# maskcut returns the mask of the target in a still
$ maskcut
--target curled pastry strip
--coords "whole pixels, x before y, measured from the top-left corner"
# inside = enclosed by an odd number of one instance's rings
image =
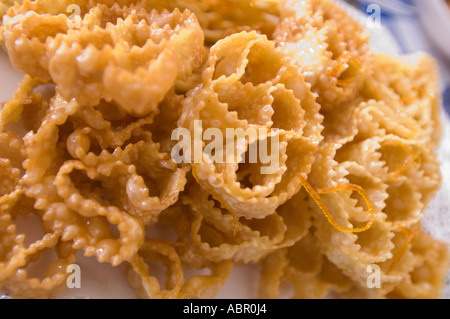
[[[14,2],[20,2],[22,1],[6,0],[1,0],[0,3],[0,17],[4,17],[2,16],[5,14],[9,7],[13,6],[14,4]]]
[[[205,266],[211,269],[211,275],[195,275],[184,281],[184,272],[180,260],[172,242],[168,242],[154,239],[147,239],[142,246],[138,253],[130,261],[127,270],[129,279],[131,284],[136,290],[139,296],[146,299],[158,299],[162,298],[166,299],[183,298],[212,298],[220,290],[231,271],[232,267],[231,261],[223,261],[219,263],[210,263]],[[165,289],[162,291],[158,278],[149,274],[152,270],[151,266],[146,262],[161,261],[164,265],[166,269],[165,279],[166,277]]]
[[[58,35],[52,43],[52,47],[49,51],[54,52],[49,64],[49,69],[53,79],[60,87],[65,96],[78,98],[80,102],[95,105],[102,98],[115,100],[121,107],[132,115],[143,116],[155,110],[158,104],[173,86],[177,77],[183,79],[190,75],[195,68],[201,63],[202,51],[196,52],[196,48],[203,48],[200,44],[203,40],[201,30],[196,21],[195,17],[188,11],[182,13],[176,10],[172,13],[163,12],[159,15],[152,13],[148,19],[139,21],[137,17],[133,16],[134,10],[122,21],[118,20],[117,25],[107,24],[106,29],[100,29],[96,26],[92,31],[76,31],[70,30],[66,36]],[[67,71],[73,76],[67,77],[67,72],[63,72],[60,67],[62,61],[74,60],[73,69]],[[91,45],[93,38],[100,38],[105,39],[103,44]],[[123,38],[122,29],[128,30],[133,36],[129,39]],[[147,33],[148,38],[138,39]],[[155,34],[160,34],[161,38],[155,38]],[[96,61],[104,61],[103,65]],[[146,39],[143,43],[137,42]],[[83,57],[76,62],[78,57]]]
[[[275,299],[279,298],[280,292],[280,288],[285,268],[289,262],[285,256],[286,254],[286,249],[281,249],[272,253],[265,258],[262,263],[263,268],[262,268],[260,280],[258,288],[258,298],[263,299]]]
[[[369,98],[373,98],[377,100],[382,100],[389,106],[407,116],[415,122],[418,127],[415,139],[428,145],[433,149],[437,147],[442,135],[442,125],[440,117],[440,95],[437,83],[439,78],[436,64],[430,56],[422,53],[418,55],[405,56],[401,59],[390,56],[386,54],[378,53],[374,55],[375,71],[373,77],[369,82],[365,91]]]
[[[314,225],[318,228],[317,235],[321,241],[328,242],[323,247],[328,258],[344,271],[345,275],[358,279],[359,286],[364,285],[366,279],[364,273],[365,269],[360,265],[380,264],[383,275],[381,296],[385,296],[407,277],[412,268],[412,255],[408,248],[409,244],[403,240],[402,232],[398,233],[389,222],[408,228],[420,221],[424,205],[440,181],[431,150],[423,144],[421,129],[414,118],[404,111],[394,97],[385,99],[378,97],[376,102],[372,100],[350,104],[338,116],[337,112],[327,112],[324,122],[325,129],[324,133],[325,141],[319,151],[322,155],[320,162],[314,164],[310,176],[312,183],[323,188],[330,188],[329,181],[334,180],[336,184],[345,177],[345,170],[349,172],[356,184],[363,185],[366,190],[373,188],[369,193],[375,208],[375,219],[371,229],[357,234],[357,238],[340,234],[340,240],[348,243],[332,251],[326,247],[334,243],[326,238],[334,232],[328,233],[317,218]],[[344,295],[366,295],[365,289],[357,286]],[[354,169],[358,167],[367,170],[372,177],[362,179],[365,183],[360,184],[362,175]],[[384,243],[385,249],[381,250],[369,244],[376,240]],[[320,175],[327,171],[332,172],[325,174],[330,180],[323,179]],[[385,186],[380,187],[373,184],[376,179]],[[425,154],[426,159],[417,160],[419,154]],[[399,123],[394,128],[391,123]],[[353,212],[353,209],[346,208],[347,211]]]
[[[379,140],[380,147],[376,151],[383,156],[380,159],[385,163],[385,172],[381,175],[386,183],[394,190],[399,188],[399,183],[402,182],[404,191],[407,187],[415,192],[414,197],[417,204],[415,208],[421,210],[428,205],[429,201],[434,197],[441,184],[442,180],[436,153],[427,145],[415,140],[408,140],[400,139],[394,136],[389,135]],[[394,191],[400,197],[406,197],[406,193],[402,195],[402,192]],[[411,206],[412,202],[405,201],[409,204],[403,206]],[[412,179],[416,183],[409,183]],[[411,217],[416,214],[412,212]],[[416,216],[420,219],[422,215]],[[400,204],[398,208],[402,209]],[[419,221],[416,218],[415,222]]]
[[[383,181],[372,174],[362,165],[349,161],[339,164],[330,162],[329,158],[323,158],[327,163],[323,169],[327,169],[327,165],[333,165],[334,169],[326,172],[330,175],[330,171],[334,173],[333,180],[338,181],[331,185],[319,175],[313,174],[308,182],[314,182],[320,189],[338,189],[335,184],[358,184],[364,188],[366,196],[353,197],[352,192],[342,191],[328,193],[324,199],[329,209],[333,214],[334,219],[337,223],[338,229],[331,225],[328,220],[323,218],[322,211],[317,210],[318,214],[314,219],[313,224],[316,228],[316,234],[320,247],[330,261],[343,270],[344,274],[362,285],[367,281],[366,267],[371,264],[384,262],[392,256],[391,252],[394,247],[392,240],[394,236],[390,223],[386,223],[386,215],[383,211],[385,207],[386,195],[386,186]],[[361,232],[347,232],[355,227],[351,227],[350,220],[365,225],[356,230],[365,230]],[[370,201],[372,210],[371,218],[367,218],[367,209],[362,208],[368,205],[366,200]],[[399,282],[402,278],[385,276],[386,282],[395,281]],[[383,241],[383,245],[374,244]],[[344,241],[345,245],[337,244]],[[328,148],[322,150],[329,152]],[[344,227],[344,231],[338,230]],[[329,146],[335,148],[334,144]]]
[[[20,103],[25,103],[28,98],[28,92],[33,81],[29,78],[25,77],[24,81],[20,83],[19,88],[15,93],[14,99],[7,101],[0,112],[0,197],[12,193],[22,187],[21,178],[23,174],[22,169],[22,163],[25,158],[24,154],[25,146],[20,134],[11,127],[4,127],[14,121],[17,121],[22,111],[21,107],[24,106]]]
[[[355,114],[360,118],[357,128],[357,133],[336,150],[335,159],[340,162],[355,162],[362,167],[366,167],[371,174],[380,178],[387,187],[386,191],[389,196],[386,200],[386,207],[384,211],[390,221],[401,223],[406,227],[418,222],[423,216],[422,211],[439,187],[441,180],[435,153],[426,145],[411,136],[407,139],[396,134],[401,130],[401,125],[394,131],[389,132],[388,126],[384,126],[386,119],[376,122],[372,116],[368,117],[365,110],[372,110],[363,103],[362,108]],[[372,126],[374,130],[368,133],[368,125]],[[329,147],[333,147],[331,140]],[[416,183],[409,183],[414,179]],[[313,177],[315,177],[313,168]]]
[[[186,182],[186,169],[178,168],[175,170],[167,170],[166,168],[162,168],[160,178],[157,176],[153,176],[157,180],[164,181],[164,183],[160,189],[160,193],[156,196],[151,196],[148,194],[149,188],[144,181],[143,177],[136,174],[128,180],[126,187],[128,198],[133,208],[130,213],[135,214],[145,223],[147,224],[154,220],[164,210],[175,203]],[[135,210],[137,214],[132,211]]]
[[[102,155],[102,151],[108,153],[132,143],[147,139],[151,138],[151,133],[143,131],[143,126],[153,123],[153,115],[139,119],[133,122],[119,122],[118,127],[114,126],[111,121],[105,120],[99,112],[89,107],[78,112],[74,116],[71,120],[79,125],[68,137],[66,142],[68,150],[71,156],[76,159],[80,159],[90,166],[98,166],[101,158],[105,158],[109,155]]]
[[[23,190],[19,189],[4,195],[0,199],[0,206],[1,210],[0,219],[0,237],[3,243],[0,252],[0,283],[11,274],[11,273],[23,264],[23,261],[16,261],[19,258],[10,258],[10,255],[14,247],[21,250],[24,249],[23,244],[24,236],[17,236],[15,226],[12,226],[12,217],[8,212],[17,202],[23,193]],[[20,263],[18,267],[16,267],[16,262]]]
[[[378,298],[398,298],[397,288],[402,280],[407,279],[407,274],[413,270],[412,263],[412,253],[408,251],[408,258],[403,258],[395,274],[386,274],[390,261],[379,265],[382,271],[382,278],[381,289],[372,289],[367,287],[367,282],[361,285],[355,277],[347,274],[333,263],[327,256],[322,254],[317,246],[321,243],[314,235],[310,234],[292,246],[277,251],[269,255],[263,262],[263,268],[259,290],[259,298],[280,298],[282,285],[292,285],[294,293],[293,298],[367,298],[371,299]]]
[[[49,297],[59,292],[65,288],[66,280],[69,274],[66,270],[68,265],[72,264],[76,261],[75,252],[71,246],[61,241],[61,233],[52,231],[46,227],[45,223],[42,224],[45,234],[40,239],[28,244],[24,244],[28,234],[19,233],[16,223],[16,219],[19,214],[25,216],[32,214],[41,217],[41,212],[33,208],[33,203],[28,196],[25,195],[23,189],[19,189],[0,198],[0,238],[3,244],[0,253],[0,287],[14,297],[25,298]],[[47,249],[54,249],[58,258],[47,266],[43,279],[36,277],[29,271],[28,266],[39,258]]]
[[[211,274],[207,275],[195,275],[186,280],[186,281],[179,293],[179,298],[188,299],[196,298],[205,299],[209,299],[214,297],[223,287],[231,272],[233,268],[233,263],[229,260],[225,260],[217,263],[209,263],[205,266],[211,270]]]
[[[6,181],[9,180],[10,181],[22,176],[22,174],[20,171],[22,162],[24,161],[24,151],[25,147],[22,139],[17,133],[10,131],[5,132],[0,132],[0,158],[3,162],[3,167],[9,170],[13,174],[8,174],[5,178],[4,182],[6,187]],[[17,183],[13,183],[9,185],[12,186],[17,185]]]
[[[413,259],[413,266],[407,277],[398,285],[395,288],[392,292],[388,294],[388,298],[398,299],[399,298],[424,299],[425,298],[430,299],[439,298],[443,287],[444,279],[447,273],[447,267],[449,259],[448,250],[445,244],[434,239],[428,235],[423,230],[419,230],[414,240],[411,244],[412,246],[410,251]]]
[[[173,147],[176,143],[172,139],[172,132],[177,129],[177,121],[181,114],[180,102],[184,97],[171,92],[161,104],[156,112],[141,118],[134,118],[130,116],[125,112],[115,103],[110,103],[103,101],[98,105],[94,107],[81,106],[71,119],[76,127],[70,134],[67,139],[67,147],[68,151],[73,158],[82,160],[87,166],[98,166],[99,161],[106,159],[109,155],[102,156],[101,153],[106,150],[108,154],[118,151],[117,148],[123,149],[127,146],[144,140],[150,144],[159,153],[170,155]],[[120,156],[128,156],[129,161],[135,161],[126,154],[120,154]],[[159,144],[159,149],[154,145]],[[119,158],[114,155],[113,158]]]
[[[160,212],[172,205],[178,200],[179,193],[183,190],[186,183],[187,166],[178,166],[170,159],[168,154],[160,152],[159,145],[153,142],[149,132],[140,132],[139,136],[143,139],[138,142],[129,144],[123,149],[117,148],[111,153],[103,149],[99,156],[89,151],[90,143],[89,135],[81,133],[91,131],[83,129],[74,132],[70,135],[67,143],[69,152],[76,158],[78,157],[93,172],[89,177],[100,181],[111,194],[116,194],[110,198],[110,202],[138,218],[147,225],[155,223]]]
[[[405,162],[405,163],[393,171],[394,177],[396,181],[402,173],[403,173],[415,165],[420,165],[421,160],[421,156],[420,153],[414,151],[411,147],[406,145],[400,141],[386,140],[380,143],[381,147],[395,146],[393,145],[398,146],[405,150],[410,156],[409,157]]]
[[[21,173],[19,169],[12,167],[9,159],[0,158],[0,196],[8,194],[14,191],[19,185],[20,177]]]
[[[317,234],[321,242],[325,240],[327,244],[323,247],[328,258],[342,269],[346,275],[356,279],[360,282],[359,286],[364,285],[365,280],[364,269],[361,265],[380,264],[383,275],[381,297],[387,294],[406,278],[411,270],[412,258],[408,245],[392,226],[389,221],[408,229],[422,218],[423,205],[440,179],[436,173],[432,152],[420,142],[420,129],[413,119],[393,104],[382,102],[367,101],[360,104],[349,105],[345,110],[344,119],[348,111],[353,120],[347,129],[342,126],[346,119],[340,120],[338,115],[332,112],[325,115],[325,141],[320,151],[324,156],[318,165],[324,165],[324,168],[314,165],[310,176],[313,183],[323,188],[330,187],[329,182],[318,175],[328,169],[334,172],[327,175],[337,183],[346,176],[345,171],[349,172],[356,184],[363,185],[366,190],[372,188],[371,194],[372,202],[377,205],[374,222],[371,228],[355,237],[340,235],[342,242],[348,240],[348,244],[331,251],[326,247],[334,242],[328,241],[327,236],[331,235],[323,227],[319,220],[315,219],[315,225],[318,229]],[[365,295],[365,289],[358,287],[343,295]],[[358,167],[367,170],[372,177],[361,179],[362,175],[354,169]],[[384,249],[380,250],[369,243],[375,240],[385,242]],[[430,157],[417,162],[418,154],[425,154]],[[392,264],[397,264],[394,269],[389,269]],[[394,127],[389,123],[401,123]],[[419,191],[419,185],[425,185]],[[371,106],[376,104],[377,110]],[[354,210],[346,208],[350,213]],[[349,245],[350,241],[357,245]],[[383,187],[375,186],[382,183]],[[334,204],[328,200],[327,204]],[[327,196],[335,195],[331,193]]]
[[[293,298],[311,299],[322,298],[326,298],[331,294],[337,294],[348,289],[353,284],[352,280],[343,274],[341,270],[334,266],[320,251],[317,240],[314,236],[310,235],[297,242],[294,246],[287,248],[286,257],[289,261],[284,270],[283,282],[284,281],[293,285],[294,294]],[[306,257],[304,260],[297,258],[297,255],[302,255]]]
[[[276,0],[263,0],[259,1],[249,0],[236,1],[232,0],[192,1],[176,1],[169,2],[175,2],[178,7],[187,7],[193,11],[199,19],[201,25],[205,33],[205,40],[208,45],[212,45],[221,39],[238,32],[256,30],[260,33],[266,35],[270,38],[279,21],[279,7],[282,1]]]
[[[116,214],[109,214],[106,216],[101,216],[85,217],[70,209],[62,202],[55,202],[48,205],[48,208],[42,217],[52,230],[61,232],[63,241],[71,243],[72,247],[83,252],[86,257],[96,256],[99,263],[108,262],[115,266],[119,265],[122,261],[129,260],[135,251],[132,247],[139,246],[139,243],[129,243],[125,237],[121,244],[119,237],[128,231],[126,221],[121,223],[121,217]],[[118,251],[120,255],[111,255],[114,251]],[[139,233],[144,233],[138,230],[137,236],[138,240],[140,237]],[[131,236],[127,238],[131,241],[135,237]],[[114,230],[114,226],[118,229],[116,233]],[[119,224],[123,226],[119,228]],[[119,232],[119,236],[115,235]],[[137,226],[133,229],[138,229]]]
[[[163,101],[165,94],[174,86],[176,78],[185,79],[202,63],[203,53],[203,32],[194,15],[189,11],[182,12],[177,9],[170,13],[166,11],[159,13],[155,11],[147,13],[144,8],[138,6],[121,7],[118,3],[110,7],[100,4],[93,7],[84,15],[81,28],[68,29],[68,18],[65,14],[54,15],[30,10],[26,15],[14,15],[5,19],[4,32],[9,55],[16,67],[45,81],[50,79],[58,85],[62,95],[68,99],[75,98],[82,104],[96,105],[101,99],[114,100],[126,111],[137,116],[144,116],[155,110],[159,102]],[[22,52],[35,52],[41,50],[40,60],[32,59],[21,60]],[[43,20],[34,31],[30,31],[28,24],[36,21]],[[48,19],[55,22],[52,26],[53,34],[49,34],[45,29],[48,25]],[[22,46],[16,45],[18,38]]]
[[[209,194],[198,185],[192,186],[187,196],[182,198],[182,202],[189,207],[188,211],[192,218],[190,229],[187,233],[179,233],[180,241],[187,243],[186,238],[190,237],[190,243],[195,253],[212,262],[216,262],[228,259],[238,262],[248,263],[258,261],[274,250],[291,245],[296,241],[305,236],[311,225],[311,213],[305,205],[304,194],[300,193],[279,207],[275,213],[262,219],[235,219],[233,215],[212,199],[208,199]]]
[[[39,246],[34,254],[27,250],[28,259],[37,258],[47,249],[55,249],[58,259],[52,262],[47,269],[43,279],[37,278],[27,273],[26,265],[17,270],[14,274],[10,276],[3,282],[0,285],[6,292],[14,298],[41,298],[45,297],[49,298],[63,291],[67,286],[67,279],[70,274],[68,266],[74,264],[76,261],[75,251],[65,243],[62,243],[57,235],[50,235],[43,238]]]
[[[0,0],[0,15],[6,14],[0,27],[0,38],[14,66],[27,73],[12,99],[6,102],[0,113],[0,287],[16,297],[51,297],[64,286],[67,264],[74,262],[76,249],[114,266],[126,261],[130,283],[142,298],[211,298],[222,288],[234,263],[263,263],[260,297],[280,298],[282,285],[292,285],[293,298],[398,298],[439,297],[448,262],[447,247],[425,235],[419,227],[424,210],[442,182],[435,150],[440,137],[439,102],[436,67],[428,56],[423,56],[412,63],[369,51],[367,32],[330,0],[241,0],[144,0],[18,1]],[[182,155],[191,163],[174,161],[172,151],[179,146],[170,135],[177,129],[188,129],[192,137],[200,127],[206,130],[197,152]],[[29,244],[28,232],[21,234],[20,219],[30,214],[39,219],[45,235]],[[278,155],[278,168],[266,174],[270,163],[260,159],[251,162],[253,147],[279,140],[267,149],[267,155]],[[57,260],[48,266],[46,275],[37,279],[32,272],[34,261],[54,249]],[[368,265],[380,265],[382,289],[367,289]],[[244,131],[244,139],[222,141],[210,132],[216,127],[224,137],[228,128]],[[54,82],[56,94],[49,100],[41,93],[44,82]],[[78,4],[81,14],[72,20],[67,11],[69,4]],[[216,161],[229,144],[234,152],[224,163]],[[169,240],[143,238],[163,226],[161,236]],[[162,263],[167,270],[161,281],[153,264]],[[257,134],[246,137],[252,128]],[[194,270],[200,274],[186,278]]]
[[[280,298],[283,292],[282,288],[287,285],[292,286],[293,293],[292,298],[314,299],[334,297],[338,297],[347,292],[353,287],[358,285],[350,278],[343,274],[341,270],[328,260],[326,256],[321,253],[318,244],[318,240],[311,232],[291,247],[284,248],[270,254],[262,263],[263,267],[259,289],[258,298]]]
[[[188,97],[183,103],[183,112],[179,123],[190,130],[192,136],[199,128],[199,120],[204,128],[218,128],[225,137],[229,128],[244,132],[244,138],[235,140],[233,151],[234,158],[225,157],[225,161],[217,163],[217,155],[214,160],[208,153],[208,146],[203,141],[201,157],[193,159],[193,174],[197,181],[229,210],[239,216],[250,218],[262,218],[271,214],[282,204],[299,191],[301,184],[297,177],[299,173],[308,174],[313,161],[317,144],[322,138],[321,116],[318,112],[319,107],[302,76],[286,57],[264,36],[259,35],[255,32],[240,32],[216,43],[211,49],[203,75],[204,84],[188,92]],[[276,140],[280,143],[275,142],[276,148],[272,147],[271,158],[279,160],[271,163],[272,167],[259,161],[253,162],[247,159],[255,145]],[[266,168],[276,168],[272,172],[264,173]],[[240,159],[248,160],[244,164],[239,163]],[[254,130],[258,133],[250,136]],[[247,107],[248,100],[252,107]],[[221,152],[225,152],[224,145]]]
[[[93,245],[88,245],[85,249],[87,256],[96,254],[99,262],[111,261],[112,265],[118,265],[123,261],[128,259],[135,254],[141,245],[144,237],[144,228],[141,222],[135,218],[113,206],[104,206],[96,200],[84,197],[75,187],[69,176],[74,170],[85,170],[90,178],[95,178],[96,170],[90,169],[80,162],[74,161],[67,161],[59,170],[55,180],[56,189],[59,195],[64,201],[68,207],[84,217],[104,216],[112,224],[116,225],[120,233],[120,238],[116,240],[112,239],[103,240]]]
[[[25,75],[23,80],[19,83],[18,88],[15,92],[14,97],[10,100],[6,101],[0,111],[0,131],[4,131],[5,126],[10,123],[17,122],[20,118],[22,114],[24,104],[27,104],[31,102],[32,94],[33,89],[42,83],[38,80],[33,78],[28,75]]]
[[[312,90],[319,94],[318,101],[324,111],[328,112],[354,99],[364,82],[364,77],[372,72],[372,56],[368,41],[370,36],[367,31],[341,8],[332,1],[326,0],[299,1],[286,1],[283,5],[281,11],[281,21],[274,35],[274,39],[281,48],[297,62],[299,67],[307,74],[306,80],[312,85]]]
[[[408,249],[410,244],[412,244],[418,233],[418,231],[411,230],[404,227],[398,224],[395,226],[404,234],[406,239],[402,245],[396,253],[391,260],[391,262],[388,269],[388,272],[392,272],[396,267],[399,263],[404,254],[406,253]]]
[[[77,112],[79,105],[76,101],[66,101],[60,94],[56,94],[52,99],[49,109],[43,120],[43,123],[37,132],[30,132],[25,136],[24,141],[26,149],[25,151],[26,159],[23,163],[23,167],[26,171],[24,178],[24,182],[30,186],[38,184],[47,175],[56,174],[57,170],[57,163],[63,161],[60,149],[57,144],[59,136],[61,133],[60,126],[66,123],[69,117]]]
[[[289,162],[289,167],[282,165],[288,156],[282,153],[296,149],[293,145],[286,151],[290,138],[285,135],[278,138],[281,142],[280,149],[280,166],[274,174],[265,175],[260,172],[265,166],[257,163],[252,167],[245,168],[245,164],[226,164],[223,166],[215,166],[214,164],[193,164],[192,172],[197,182],[210,192],[213,193],[215,198],[220,201],[223,206],[238,216],[243,216],[251,218],[257,217],[261,218],[271,214],[280,205],[288,200],[289,196],[295,194],[299,187],[297,179],[293,175],[300,165],[307,165],[307,161],[311,158],[306,158],[302,161],[294,162],[294,157],[298,158],[302,155],[294,151]],[[304,145],[305,147],[301,152],[303,155],[309,149],[305,141],[302,139],[291,142],[294,145]],[[252,187],[241,188],[241,186],[246,178],[250,180]],[[285,173],[285,180],[282,180],[283,173]],[[239,169],[241,174],[235,174]]]
[[[356,117],[358,121],[358,132],[356,138],[361,140],[375,136],[394,135],[407,140],[412,140],[416,139],[419,127],[417,122],[402,111],[401,108],[390,105],[386,102],[382,101],[369,100],[358,105]]]
[[[67,18],[64,14],[58,15],[53,15],[40,11],[33,11],[38,9],[45,10],[40,5],[40,1],[25,1],[21,7],[17,2],[3,18],[4,22],[0,28],[0,33],[4,39],[6,48],[12,65],[16,68],[32,76],[40,79],[46,83],[51,79],[48,73],[48,60],[46,57],[46,49],[45,45],[47,37],[52,37],[61,32],[67,32],[68,29]]]
[[[162,241],[151,239],[147,239],[143,244],[136,255],[130,259],[128,269],[128,275],[130,283],[136,290],[139,296],[144,299],[173,299],[177,298],[183,283],[183,271],[180,260],[173,246]],[[166,269],[165,279],[166,277],[165,289],[161,291],[161,286],[157,277],[149,275],[149,270],[152,270],[145,261],[161,261]]]

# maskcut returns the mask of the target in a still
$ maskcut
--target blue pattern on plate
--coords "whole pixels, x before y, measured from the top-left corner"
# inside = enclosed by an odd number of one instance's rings
[[[450,86],[447,86],[444,92],[443,97],[443,104],[445,109],[448,114],[450,114]]]

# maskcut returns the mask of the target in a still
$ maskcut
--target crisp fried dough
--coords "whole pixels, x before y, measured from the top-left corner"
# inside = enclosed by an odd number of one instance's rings
[[[235,264],[261,264],[259,298],[440,298],[448,265],[448,246],[426,235],[419,224],[442,182],[435,150],[440,140],[440,128],[438,78],[434,60],[423,54],[414,63],[370,51],[368,32],[331,0],[156,0],[0,1],[0,44],[5,48],[14,67],[26,73],[11,99],[4,103],[0,112],[0,289],[15,298],[53,298],[65,288],[69,265],[76,263],[77,252],[115,266],[125,263],[128,280],[140,298],[212,298],[223,288]],[[180,130],[194,137],[198,130],[219,132],[225,139],[214,141],[214,153],[205,136],[200,142],[188,141],[194,152],[183,152],[181,162],[173,156],[179,149],[173,133]],[[34,238],[20,223],[25,218],[33,218],[44,234]],[[252,152],[265,141],[272,163],[262,158],[252,159]],[[225,140],[230,128],[243,133],[243,138]],[[380,288],[369,287],[377,273]],[[35,265],[45,272],[35,273]],[[233,154],[223,153],[230,146]]]

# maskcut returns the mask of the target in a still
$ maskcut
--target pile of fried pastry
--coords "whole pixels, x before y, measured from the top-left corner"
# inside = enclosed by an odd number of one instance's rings
[[[437,68],[433,59],[424,53],[413,61],[371,51],[368,31],[332,0],[182,0],[102,1],[1,0],[0,43],[8,55],[12,66],[25,74],[15,93],[3,104],[0,115],[0,288],[14,298],[53,298],[67,287],[68,265],[77,264],[77,253],[116,266],[124,264],[129,281],[140,298],[212,298],[222,289],[234,265],[259,264],[261,271],[257,298],[278,298],[290,291],[293,298],[440,298],[448,265],[448,246],[430,237],[419,226],[427,206],[441,186],[441,176],[436,151],[440,141],[440,99]],[[243,162],[256,140],[247,139],[232,141],[237,155],[234,163],[216,163],[208,159],[205,140],[201,147],[203,161],[189,163],[173,161],[172,151],[177,142],[171,134],[179,127],[194,133],[199,122],[204,129],[256,129],[268,132],[267,139],[278,138],[278,169],[268,174],[261,173],[267,162]],[[18,221],[33,215],[43,235],[35,240],[17,226]],[[33,276],[29,269],[35,262],[46,268],[40,276]]]

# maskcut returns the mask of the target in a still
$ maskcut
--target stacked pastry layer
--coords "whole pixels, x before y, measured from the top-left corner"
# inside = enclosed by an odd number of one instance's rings
[[[440,103],[437,69],[432,58],[424,54],[412,64],[396,57],[371,52],[368,32],[335,3],[328,0],[269,0],[71,1],[1,1],[0,40],[14,67],[26,74],[12,98],[4,103],[0,116],[0,287],[15,298],[53,297],[66,287],[68,265],[75,264],[77,252],[115,266],[126,263],[128,280],[141,298],[212,298],[221,290],[235,264],[262,264],[259,298],[278,298],[291,284],[295,298],[439,298],[448,264],[448,247],[425,233],[419,226],[425,209],[441,185],[441,177],[435,151],[440,139]],[[183,153],[180,162],[173,157],[179,150],[173,133],[181,130],[191,136],[204,131],[203,139],[187,142],[193,151]],[[32,239],[32,231],[20,229],[19,220],[32,217],[40,221],[41,238]],[[45,274],[34,275],[31,268],[36,262],[46,269]],[[262,145],[267,145],[266,158],[253,156]],[[243,133],[241,137],[224,138],[230,130]],[[166,234],[163,238],[154,236],[156,229]],[[166,269],[162,276],[157,263]]]

